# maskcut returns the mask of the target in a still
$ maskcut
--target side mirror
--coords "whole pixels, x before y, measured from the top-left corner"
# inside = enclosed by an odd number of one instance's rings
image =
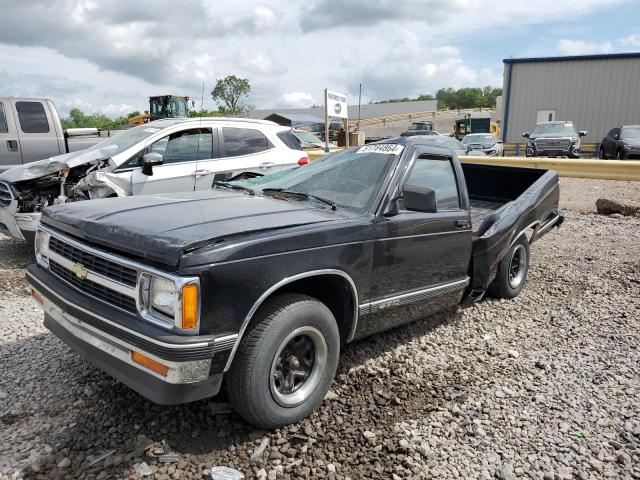
[[[620,134],[616,133],[613,136],[613,137],[615,140],[619,140],[620,138]]]
[[[409,184],[405,184],[403,191],[403,197],[404,209],[412,211],[417,211],[427,213],[436,213],[437,211],[435,191],[432,188]]]
[[[586,131],[579,131],[579,135],[580,137],[584,137],[587,136],[588,132]]]
[[[151,176],[153,175],[153,166],[163,164],[164,162],[163,156],[160,154],[155,152],[146,153],[142,158],[141,162],[142,166],[142,172],[144,175]]]
[[[500,139],[498,140],[497,141],[498,144],[503,144],[504,142],[504,141]]]
[[[466,145],[465,148],[466,152],[468,153],[472,150],[472,146],[470,145]]]
[[[530,136],[530,133],[528,132],[523,132],[522,135],[522,137],[527,138],[531,137]]]

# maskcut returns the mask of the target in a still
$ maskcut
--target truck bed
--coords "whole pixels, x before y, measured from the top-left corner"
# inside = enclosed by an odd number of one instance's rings
[[[470,211],[472,227],[474,234],[478,231],[483,222],[491,215],[507,203],[505,202],[495,202],[470,198]]]
[[[481,235],[502,216],[503,207],[516,200],[534,185],[546,172],[546,170],[488,165],[463,163],[462,166],[469,196],[472,227],[474,235]]]

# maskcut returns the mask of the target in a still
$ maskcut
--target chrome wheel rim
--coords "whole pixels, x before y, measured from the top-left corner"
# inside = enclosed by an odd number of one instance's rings
[[[512,253],[509,265],[508,278],[509,284],[511,288],[517,288],[522,284],[526,272],[527,254],[525,247],[521,244],[518,244]]]
[[[273,398],[281,406],[291,408],[304,403],[312,394],[320,383],[326,366],[328,351],[326,340],[320,331],[313,327],[305,326],[292,331],[281,343],[272,361],[270,372],[270,390]]]

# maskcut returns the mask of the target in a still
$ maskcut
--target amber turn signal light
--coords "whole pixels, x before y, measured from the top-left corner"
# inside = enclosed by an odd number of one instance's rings
[[[187,284],[182,287],[182,329],[195,329],[198,325],[198,286],[194,284]]]
[[[131,357],[133,361],[159,374],[164,377],[166,377],[168,373],[169,367],[140,353],[135,351],[131,351]]]

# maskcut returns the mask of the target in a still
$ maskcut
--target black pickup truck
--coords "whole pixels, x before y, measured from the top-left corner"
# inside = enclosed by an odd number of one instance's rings
[[[503,298],[514,298],[524,286],[529,264],[529,245],[564,219],[558,210],[559,188],[556,172],[460,163],[454,153],[425,137],[403,137],[340,152],[286,173],[239,182],[216,185],[211,191],[108,199],[62,205],[45,209],[36,238],[36,263],[27,269],[33,296],[43,306],[45,326],[97,366],[160,405],[182,403],[215,396],[224,384],[229,400],[247,421],[268,429],[300,420],[320,405],[332,382],[342,344],[452,307],[476,302],[486,294]]]

